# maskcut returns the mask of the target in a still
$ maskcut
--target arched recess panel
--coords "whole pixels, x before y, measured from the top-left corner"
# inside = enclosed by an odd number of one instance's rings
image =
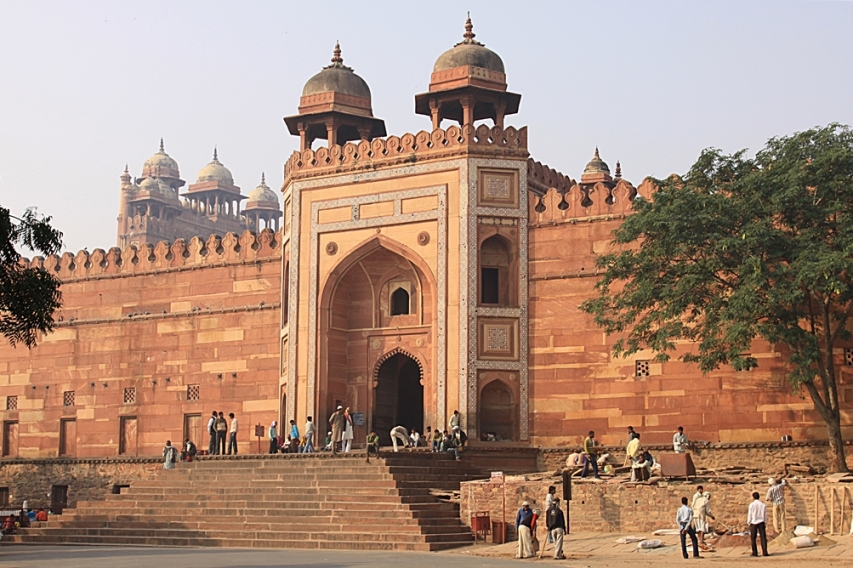
[[[479,430],[481,437],[485,435],[492,435],[496,438],[503,441],[511,441],[518,440],[518,400],[513,388],[507,383],[500,379],[494,379],[486,384],[481,391],[479,399],[480,408],[479,413]]]

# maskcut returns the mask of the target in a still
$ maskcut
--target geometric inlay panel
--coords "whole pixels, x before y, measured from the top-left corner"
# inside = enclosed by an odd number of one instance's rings
[[[478,338],[479,342],[478,358],[484,360],[518,360],[518,318],[502,318],[478,317],[479,328]]]
[[[519,204],[518,170],[497,170],[481,169],[479,173],[478,196],[479,205],[486,206],[517,208]]]

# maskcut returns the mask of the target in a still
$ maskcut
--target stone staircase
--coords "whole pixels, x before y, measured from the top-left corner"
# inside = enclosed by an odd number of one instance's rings
[[[131,545],[434,551],[472,543],[471,531],[460,522],[458,505],[436,497],[431,490],[458,490],[460,481],[484,477],[473,463],[457,463],[451,455],[422,452],[403,452],[365,461],[364,453],[333,457],[327,454],[310,455],[210,457],[159,472],[154,479],[136,481],[119,493],[107,495],[105,501],[83,501],[38,528],[22,529],[18,535],[4,538],[2,543],[53,544],[100,544]]]

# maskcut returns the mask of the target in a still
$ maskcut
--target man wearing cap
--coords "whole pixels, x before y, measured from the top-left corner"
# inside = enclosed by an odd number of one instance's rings
[[[771,477],[768,481],[769,487],[766,498],[772,505],[773,525],[777,533],[786,531],[786,512],[783,489],[787,485],[784,479],[778,484],[775,479]]]
[[[518,536],[517,558],[521,559],[526,558],[530,558],[534,556],[531,527],[533,520],[533,514],[528,501],[524,501],[517,514],[515,525]]]
[[[333,454],[337,453],[338,444],[342,441],[342,437],[345,426],[345,419],[342,406],[338,405],[336,411],[330,416],[329,423],[332,429],[331,449]]]

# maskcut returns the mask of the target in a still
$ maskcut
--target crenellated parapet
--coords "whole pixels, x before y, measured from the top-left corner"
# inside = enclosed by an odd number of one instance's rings
[[[282,232],[275,233],[267,228],[257,234],[248,230],[239,235],[230,232],[222,236],[212,235],[205,239],[194,237],[188,241],[180,239],[173,242],[161,241],[155,245],[145,244],[139,247],[132,245],[123,248],[113,247],[108,250],[96,249],[90,252],[83,250],[75,254],[67,252],[60,256],[36,257],[26,263],[32,267],[43,267],[63,281],[113,276],[132,275],[155,271],[210,266],[233,263],[280,259],[282,248]]]
[[[369,168],[377,165],[438,157],[442,155],[464,152],[485,152],[490,155],[527,157],[527,126],[519,129],[513,127],[501,128],[482,125],[476,128],[471,124],[460,127],[454,125],[446,129],[437,128],[431,132],[423,131],[414,134],[408,133],[403,135],[349,143],[299,152],[294,152],[285,164],[285,184],[292,178],[303,174],[312,175]]]
[[[536,191],[529,201],[529,222],[533,225],[546,225],[566,222],[591,221],[612,218],[621,218],[631,213],[633,200],[638,196],[649,199],[656,188],[649,177],[636,189],[630,182],[619,178],[614,185],[600,182],[590,186],[572,182],[571,187],[565,188],[565,182],[568,178],[550,170],[562,178],[552,178],[556,182],[545,191],[544,195],[538,195]]]
[[[544,164],[529,158],[528,161],[528,188],[536,194],[541,196],[545,194],[549,189],[554,188],[563,193],[569,191],[576,183],[573,179],[559,172]]]

